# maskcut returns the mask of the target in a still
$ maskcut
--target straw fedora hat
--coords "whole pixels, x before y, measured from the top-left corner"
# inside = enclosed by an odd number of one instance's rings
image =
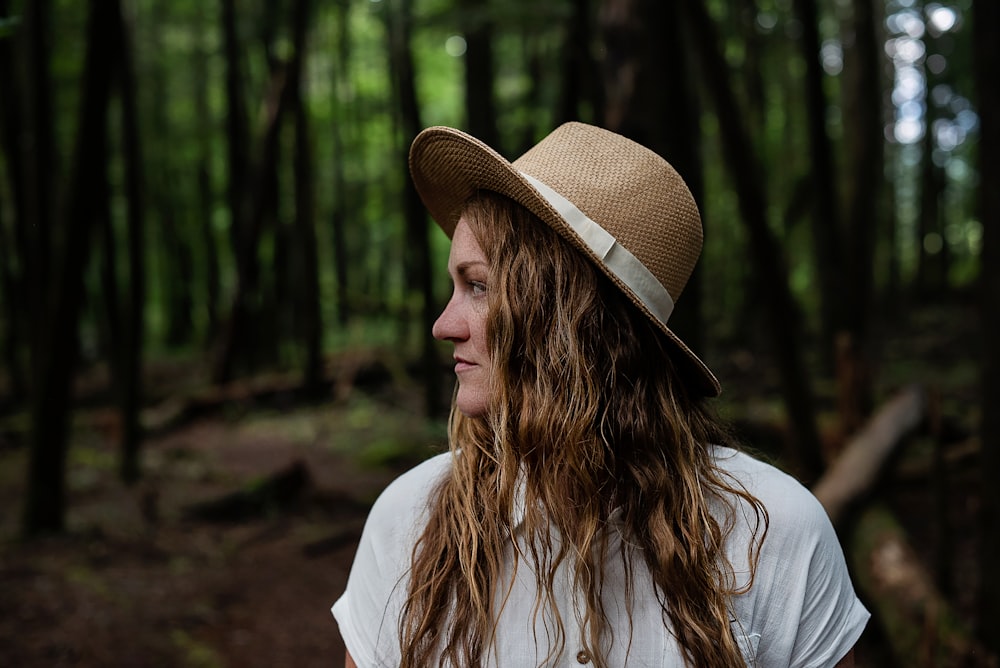
[[[597,265],[645,315],[657,324],[680,354],[674,356],[680,372],[696,386],[691,388],[702,395],[717,396],[721,385],[709,369],[668,327],[667,321],[693,270],[702,247],[702,228],[698,207],[680,175],[656,153],[620,135],[588,124],[572,122],[562,125],[512,163],[478,139],[451,127],[433,127],[423,130],[413,141],[408,159],[413,182],[428,211],[449,238],[453,235],[464,203],[479,190],[495,191],[521,204],[562,235]]]

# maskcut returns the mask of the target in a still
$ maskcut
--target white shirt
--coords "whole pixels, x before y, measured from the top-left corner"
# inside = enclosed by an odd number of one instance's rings
[[[829,668],[845,655],[859,638],[870,616],[853,591],[840,543],[822,507],[804,487],[778,469],[729,448],[714,448],[717,463],[736,478],[767,508],[770,521],[752,589],[733,600],[737,620],[733,629],[748,665],[766,667]],[[359,668],[398,666],[400,658],[398,622],[407,591],[407,579],[412,549],[425,524],[428,499],[435,483],[450,469],[452,454],[445,453],[422,463],[393,482],[375,502],[365,526],[346,589],[332,608],[347,648]],[[679,646],[666,627],[660,605],[642,559],[634,558],[631,639],[624,594],[625,576],[620,560],[608,559],[602,601],[615,637],[607,658],[610,666],[684,667]],[[512,591],[498,618],[497,644],[486,665],[516,668],[541,665],[551,648],[543,614],[535,615],[535,576],[523,561],[516,572]],[[577,667],[587,662],[576,617],[568,566],[564,577],[557,577],[554,590],[567,639],[562,656],[545,666]],[[738,513],[739,520],[727,542],[727,554],[738,578],[749,576],[747,549],[754,526],[754,512]],[[610,554],[617,553],[617,536],[609,544]]]

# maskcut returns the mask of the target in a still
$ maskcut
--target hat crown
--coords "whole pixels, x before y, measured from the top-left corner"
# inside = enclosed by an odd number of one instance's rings
[[[682,178],[663,158],[640,144],[615,133],[582,123],[567,123],[558,128],[513,163],[516,169],[541,181],[571,202],[589,218],[601,226],[638,259],[667,290],[675,302],[680,296],[694,268],[702,247],[703,237],[700,215],[694,199]]]

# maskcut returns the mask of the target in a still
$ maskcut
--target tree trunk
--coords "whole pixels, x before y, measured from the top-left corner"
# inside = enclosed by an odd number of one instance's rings
[[[0,213],[0,298],[4,302],[2,354],[8,367],[11,396],[16,403],[27,397],[28,387],[24,366],[20,353],[23,341],[27,340],[28,323],[24,316],[29,312],[23,297],[27,294],[25,259],[24,249],[16,242],[17,230],[25,216],[23,171],[19,143],[24,131],[21,104],[0,104],[0,149],[5,157],[5,168],[2,172],[7,176],[12,204],[13,222],[9,223]],[[15,76],[13,39],[0,39],[0,99],[17,101],[23,98],[19,81]],[[0,16],[8,16],[10,12],[8,0],[0,0]]]
[[[737,34],[741,42],[743,54],[737,78],[744,97],[749,129],[752,136],[759,136],[764,130],[767,100],[764,83],[765,73],[762,54],[765,38],[758,29],[757,18],[760,11],[757,0],[738,0],[728,3],[729,17],[732,23],[732,32],[722,32],[728,35]]]
[[[102,170],[107,161],[107,112],[111,86],[113,59],[116,52],[113,6],[101,0],[90,0],[80,117],[66,209],[61,219],[65,235],[57,249],[57,261],[51,265],[61,270],[53,281],[49,299],[44,305],[49,324],[35,341],[34,370],[36,386],[32,396],[31,424],[32,430],[27,493],[22,530],[28,536],[63,529],[65,512],[65,467],[69,430],[72,377],[78,349],[77,328],[82,295],[83,271],[88,253],[91,229],[103,205],[100,201]]]
[[[26,396],[27,386],[20,356],[21,344],[21,331],[24,326],[20,315],[24,308],[20,298],[19,276],[15,271],[16,264],[14,254],[15,245],[11,241],[3,214],[3,205],[0,201],[0,301],[5,306],[0,318],[3,328],[0,340],[0,351],[8,370],[10,398],[11,404],[20,404]],[[4,405],[4,398],[0,396],[0,406]]]
[[[24,106],[22,118],[24,131],[21,135],[20,150],[20,164],[24,180],[22,217],[18,220],[19,244],[25,268],[24,276],[27,302],[31,308],[30,329],[30,340],[37,342],[47,326],[47,315],[44,310],[53,275],[51,261],[53,215],[52,210],[53,195],[52,188],[60,182],[57,173],[50,70],[51,0],[37,0],[24,4],[25,21],[24,32],[26,43],[22,52],[26,66],[22,81]]]
[[[219,264],[219,250],[214,228],[215,195],[212,178],[211,159],[212,118],[208,101],[209,84],[206,77],[206,69],[202,64],[210,58],[210,49],[207,42],[200,9],[198,22],[196,56],[199,65],[193,68],[193,91],[192,96],[196,110],[198,155],[197,162],[197,202],[194,220],[203,249],[204,278],[205,282],[205,309],[207,313],[207,329],[205,340],[210,341],[218,334],[219,311],[221,300],[221,280]]]
[[[560,84],[556,115],[556,124],[583,119],[589,115],[591,122],[605,127],[604,112],[603,84],[595,74],[599,68],[592,55],[590,46],[593,42],[592,13],[590,0],[572,0],[572,12],[563,42]]]
[[[129,27],[123,14],[120,0],[111,0],[115,13],[115,28],[119,33],[116,40],[118,49],[117,60],[122,108],[122,140],[126,196],[127,258],[128,279],[123,322],[119,405],[122,419],[122,455],[120,474],[123,481],[130,484],[138,480],[140,473],[139,455],[142,433],[139,413],[143,396],[142,369],[144,335],[145,275],[145,235],[143,185],[143,166],[136,99],[136,83]]]
[[[1000,164],[995,157],[1000,154],[1000,89],[995,82],[996,72],[1000,71],[1000,4],[992,0],[973,0],[973,68],[978,98],[978,110],[980,122],[979,157],[979,218],[983,223],[983,244],[980,259],[980,296],[982,331],[981,462],[980,568],[982,581],[980,592],[979,635],[995,654],[1000,654],[1000,571],[995,567],[1000,549],[1000,483],[1000,409],[1000,347],[996,346],[1000,338],[1000,247],[1000,189],[994,185],[1000,182]]]
[[[735,187],[742,219],[747,228],[752,260],[764,298],[762,306],[766,311],[775,358],[782,380],[782,393],[788,414],[792,436],[788,451],[790,462],[805,481],[815,480],[823,470],[823,460],[816,421],[813,394],[802,356],[800,312],[789,289],[786,265],[781,249],[768,224],[766,194],[761,178],[764,172],[743,122],[711,20],[701,3],[696,0],[682,0],[686,22],[690,25],[693,43],[697,46],[704,82],[712,99],[718,119],[722,148],[727,168]]]
[[[404,181],[404,211],[406,230],[407,286],[418,286],[421,303],[421,362],[424,385],[426,414],[436,416],[443,412],[441,372],[437,357],[437,349],[431,330],[437,315],[437,306],[434,299],[429,240],[426,211],[407,172]],[[412,19],[411,0],[399,0],[394,10],[387,13],[390,62],[397,102],[399,106],[401,129],[404,140],[398,163],[401,169],[406,169],[409,144],[422,127],[417,99],[411,50],[410,27]]]
[[[851,440],[812,490],[835,524],[847,534],[846,547],[859,588],[879,619],[898,665],[932,668],[939,666],[990,666],[990,659],[975,642],[937,586],[897,520],[883,504],[878,503],[859,509],[859,504],[875,490],[886,466],[907,435],[924,423],[933,428],[935,410],[925,391],[918,386],[911,386],[901,391],[881,407],[877,413]]]
[[[918,300],[924,301],[928,298],[945,294],[947,283],[946,262],[944,258],[947,251],[943,233],[941,199],[946,185],[943,170],[935,164],[933,157],[935,143],[932,130],[933,119],[938,115],[934,110],[928,94],[925,104],[925,118],[926,126],[922,147],[920,183],[920,207],[918,215],[918,236],[916,240],[918,251],[917,284],[916,288]],[[933,242],[934,234],[941,242],[940,248],[934,248]]]
[[[848,557],[858,588],[877,617],[891,648],[895,665],[916,668],[936,668],[944,666],[960,666],[970,668],[997,668],[996,656],[983,651],[936,586],[895,517],[880,503],[864,510],[853,525],[848,538]]]
[[[222,8],[221,17],[226,67],[225,72],[227,117],[226,126],[229,176],[227,190],[230,213],[230,231],[235,241],[234,248],[238,248],[246,218],[245,200],[247,195],[245,186],[249,154],[249,139],[248,124],[245,111],[240,52],[241,46],[236,24],[235,0],[222,0]]]
[[[5,157],[5,166],[4,173],[9,183],[15,220],[19,220],[25,217],[24,210],[24,178],[20,143],[25,132],[22,103],[0,104],[0,149]],[[24,100],[23,87],[14,66],[20,53],[15,49],[15,39],[8,37],[0,40],[0,97],[5,100],[20,101]],[[11,12],[9,0],[0,0],[0,16],[8,17]]]
[[[337,322],[344,328],[352,317],[352,307],[350,299],[350,292],[347,239],[345,228],[347,224],[349,207],[347,200],[348,194],[343,164],[344,144],[339,124],[335,124],[331,130],[334,159],[332,167],[333,171],[333,195],[335,199],[331,214],[331,226],[335,279],[336,305]]]
[[[278,363],[280,359],[281,340],[293,337],[291,329],[292,310],[289,292],[291,237],[295,233],[279,217],[279,166],[283,166],[281,145],[284,122],[283,117],[275,129],[278,133],[271,164],[256,164],[253,183],[258,184],[255,194],[245,258],[249,264],[244,265],[250,272],[243,291],[242,320],[236,331],[243,331],[234,349],[237,366],[251,372],[262,366]],[[271,271],[262,270],[261,242],[270,234],[272,253]],[[248,327],[254,336],[245,336]],[[284,117],[287,113],[287,109],[281,112]]]
[[[242,185],[239,193],[230,192],[230,205],[234,210],[233,221],[241,220],[240,230],[234,237],[234,253],[237,270],[236,284],[228,316],[217,338],[212,377],[218,384],[232,379],[237,361],[251,367],[260,357],[262,351],[268,356],[273,356],[277,348],[277,326],[272,313],[278,309],[273,292],[261,291],[259,249],[261,237],[268,224],[277,220],[277,173],[282,123],[291,101],[287,67],[273,56],[270,43],[271,26],[267,20],[262,24],[270,74],[268,90],[263,103],[264,110],[263,137],[259,153],[251,163],[246,149],[239,149],[243,156],[242,170],[231,164],[231,190],[235,188],[234,179],[238,179]],[[237,80],[227,85],[230,95],[230,115],[229,142],[236,141],[237,128],[233,127],[234,104],[242,111],[241,86],[238,75],[238,51],[227,36],[227,52],[229,79],[235,76]],[[233,41],[236,35],[230,0],[224,2],[224,19],[227,35],[231,32]],[[230,158],[235,159],[237,151],[230,145]],[[280,256],[280,248],[274,255]]]
[[[844,305],[845,329],[851,340],[853,349],[860,358],[858,364],[867,368],[870,348],[870,323],[873,306],[874,245],[882,218],[880,196],[883,182],[884,152],[880,47],[878,43],[876,10],[874,0],[852,0],[852,15],[847,31],[854,41],[853,48],[845,50],[844,81],[845,96],[844,117],[848,182],[847,212],[846,274],[847,278]],[[871,412],[873,401],[873,380],[870,376],[854,387],[840,388],[841,396],[853,398],[857,406],[856,413],[865,416]]]
[[[884,405],[876,415],[855,435],[823,475],[812,488],[812,492],[821,503],[834,523],[839,523],[850,508],[875,488],[877,480],[888,462],[907,434],[915,430],[926,418],[927,398],[923,389],[918,386],[911,386],[900,392]]]
[[[315,227],[315,201],[313,181],[312,154],[307,110],[304,105],[302,95],[306,49],[306,37],[310,8],[308,0],[296,0],[293,11],[293,36],[294,58],[290,68],[290,94],[294,111],[295,150],[294,161],[296,244],[302,261],[298,273],[301,279],[297,291],[301,305],[300,314],[306,353],[303,371],[303,383],[307,391],[318,393],[323,379],[322,326],[316,232]]]
[[[237,273],[235,290],[229,315],[220,333],[212,380],[219,384],[231,380],[238,354],[248,354],[247,346],[259,347],[263,341],[273,343],[274,330],[270,326],[265,328],[251,326],[257,311],[252,305],[250,297],[258,291],[259,267],[259,244],[266,222],[273,219],[276,209],[276,165],[278,160],[282,122],[290,102],[288,79],[283,67],[277,66],[274,71],[265,104],[266,114],[262,149],[253,171],[252,186],[253,202],[236,256]]]
[[[824,73],[820,56],[819,19],[815,0],[794,0],[794,10],[802,29],[800,44],[806,65],[806,106],[809,140],[812,213],[812,235],[819,289],[822,349],[824,360],[832,359],[835,335],[844,325],[843,307],[844,271],[840,230],[841,226],[832,147],[826,127],[827,101],[823,88]]]
[[[333,174],[333,209],[331,215],[331,226],[336,288],[337,321],[342,326],[346,326],[351,317],[350,288],[349,281],[347,237],[345,233],[349,212],[348,193],[344,171],[345,157],[345,138],[342,126],[346,115],[340,102],[339,94],[348,79],[351,49],[347,0],[341,0],[336,3],[337,45],[337,57],[332,69],[333,74],[331,104],[338,118],[331,128],[333,156],[332,164]]]
[[[249,161],[249,135],[245,109],[240,54],[240,38],[237,30],[235,0],[222,0],[220,18],[222,29],[226,68],[225,72],[227,109],[226,132],[229,175],[227,189],[227,196],[230,213],[230,239],[238,268],[245,251],[248,224],[246,199],[248,194],[246,185]],[[215,382],[224,382],[229,380],[233,372],[235,338],[234,329],[240,298],[233,297],[234,311],[229,313],[216,338],[212,377]],[[241,290],[238,277],[236,291]]]
[[[116,239],[113,219],[109,208],[110,196],[110,187],[105,174],[101,174],[100,184],[101,192],[94,195],[100,203],[96,222],[100,243],[100,262],[99,271],[101,294],[104,310],[104,326],[100,329],[103,336],[102,346],[106,351],[114,395],[119,401],[121,394],[122,363],[121,354],[123,346],[122,338],[125,327],[122,319],[121,293],[117,265],[118,245]]]
[[[293,308],[289,299],[290,259],[293,232],[290,225],[284,225],[280,215],[280,173],[283,166],[282,133],[292,105],[291,64],[288,58],[279,52],[277,38],[283,7],[281,0],[264,0],[262,17],[257,22],[258,36],[265,53],[270,87],[266,102],[275,107],[274,125],[265,125],[261,153],[253,158],[248,201],[252,202],[242,264],[237,265],[244,271],[243,289],[239,295],[242,301],[240,308],[233,311],[242,319],[235,321],[237,332],[253,331],[253,336],[239,335],[232,349],[238,362],[250,372],[262,364],[273,364],[280,361],[281,338],[293,338]],[[272,271],[261,271],[261,243],[270,232],[272,251]]]
[[[930,266],[932,261],[927,249],[927,237],[936,226],[936,221],[939,215],[938,206],[938,191],[935,186],[934,167],[932,156],[934,145],[932,123],[936,114],[932,106],[930,93],[927,89],[924,100],[925,114],[924,113],[925,129],[921,145],[920,182],[920,205],[917,217],[917,226],[915,243],[917,250],[917,265],[915,281],[915,290],[918,301],[923,301],[935,291],[936,286],[932,285]],[[930,81],[927,77],[928,71],[924,67],[925,88],[929,88]]]
[[[459,0],[463,29],[466,39],[465,68],[465,112],[468,132],[490,146],[499,149],[499,138],[497,129],[494,96],[493,22],[489,13],[489,3],[484,0]]]
[[[536,143],[539,135],[550,129],[549,120],[544,120],[541,113],[544,109],[542,99],[546,84],[543,78],[544,67],[543,62],[545,47],[544,41],[537,35],[524,35],[522,41],[525,74],[529,82],[521,101],[523,108],[530,110],[520,127],[516,142],[512,147],[511,155],[522,155]],[[558,105],[563,104],[562,96],[568,93],[562,89],[565,85],[573,85],[564,79],[571,74],[566,74],[560,78],[561,82]],[[561,112],[557,111],[555,121],[557,125],[563,122]],[[571,120],[578,120],[579,116],[574,116]]]
[[[187,238],[177,214],[178,202],[173,199],[172,192],[179,184],[176,173],[170,164],[159,164],[158,168],[159,174],[159,192],[154,197],[156,214],[159,219],[159,230],[166,258],[161,271],[161,280],[164,295],[163,302],[166,323],[165,342],[168,346],[179,347],[190,342],[194,326],[192,283],[195,275],[191,244]]]
[[[699,108],[696,90],[688,75],[691,65],[680,24],[678,0],[608,0],[603,5],[602,26],[606,47],[605,83],[607,105],[604,115],[608,128],[631,138],[660,154],[682,175],[697,202],[703,201],[702,168],[699,152]],[[683,299],[672,295],[678,305],[670,319],[672,329],[696,352],[701,351],[704,337],[701,316],[701,269],[699,264],[686,286]],[[672,63],[671,68],[664,68],[663,63]]]

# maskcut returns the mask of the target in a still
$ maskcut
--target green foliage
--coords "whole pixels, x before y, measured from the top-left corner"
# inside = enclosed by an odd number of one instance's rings
[[[441,451],[447,441],[445,426],[441,423],[427,422],[412,415],[386,410],[385,406],[361,395],[355,395],[343,408],[337,408],[334,418],[338,420],[338,438],[330,445],[349,454],[367,468],[397,467],[405,468]]]
[[[314,2],[307,26],[301,95],[308,131],[319,298],[322,314],[322,351],[328,358],[345,351],[384,349],[395,353],[394,381],[408,377],[407,364],[422,355],[419,290],[408,270],[403,209],[408,176],[402,156],[411,137],[403,136],[388,54],[386,22],[410,7],[409,28],[420,117],[423,125],[465,126],[463,39],[470,24],[492,28],[493,88],[500,152],[511,157],[550,130],[555,121],[577,2],[521,0],[461,3],[450,0]],[[236,63],[228,62],[220,4],[132,0],[124,4],[136,77],[145,224],[145,356],[158,360],[176,352],[205,355],[205,378],[235,305],[240,250],[247,235],[230,209],[230,186],[237,166],[244,175],[242,199],[254,216],[266,207],[265,136],[294,53],[291,2],[238,2]],[[979,275],[983,222],[976,218],[978,120],[972,101],[969,1],[915,4],[888,0],[878,4],[882,50],[886,183],[879,196],[874,303],[902,303],[909,294],[943,294],[970,286]],[[793,2],[765,0],[740,6],[714,0],[708,3],[760,173],[769,227],[778,241],[810,345],[819,324],[821,307],[810,192],[802,193],[814,166],[807,136],[806,64]],[[301,368],[308,358],[303,333],[303,260],[297,220],[295,119],[289,111],[278,131],[273,215],[261,215],[252,259],[256,269],[246,302],[251,314],[236,337],[248,345],[241,373]],[[704,190],[700,203],[706,234],[701,266],[707,347],[760,346],[764,294],[756,283],[739,205],[721,148],[718,122],[701,86],[676,102],[698,107]],[[52,93],[54,162],[45,194],[54,205],[63,206],[79,124],[87,3],[52,0],[46,88]],[[112,257],[94,239],[84,280],[84,316],[79,328],[84,361],[106,360],[113,354],[101,268],[127,266],[127,210],[121,86],[109,104],[109,161],[100,168],[109,174]],[[818,3],[826,126],[834,153],[836,188],[842,210],[852,174],[847,147],[859,129],[851,125],[846,68],[854,54],[845,33],[850,3]],[[17,240],[24,229],[12,194],[21,155],[4,146],[0,241]],[[245,165],[229,165],[227,74],[238,73],[242,95],[237,108],[246,113]],[[30,361],[28,325],[7,309],[12,288],[0,284],[0,346],[20,346],[7,359]],[[380,461],[415,445],[397,431],[357,426],[357,440],[375,444],[365,457]],[[448,285],[444,268],[449,242],[435,226],[428,223],[436,300],[443,305]],[[601,14],[591,2],[591,66],[599,71],[607,54]],[[23,18],[17,14],[0,18],[0,39],[22,50]],[[14,279],[22,279],[31,257],[4,257]],[[108,461],[84,461],[79,471],[112,469]],[[69,460],[72,465],[95,454],[83,448]],[[19,82],[34,72],[15,60]],[[96,484],[78,471],[74,486]],[[669,68],[663,70],[663,86],[672,85]],[[600,115],[584,103],[580,115]],[[938,213],[921,218],[935,200]],[[60,210],[59,224],[74,218]]]

